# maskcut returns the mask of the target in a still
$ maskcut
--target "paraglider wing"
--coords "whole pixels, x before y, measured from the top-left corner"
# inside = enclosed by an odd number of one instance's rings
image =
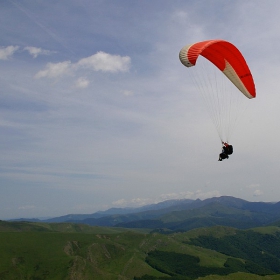
[[[222,40],[209,40],[205,41],[196,43],[183,47],[180,52],[179,57],[183,65],[190,67],[195,65],[198,57],[200,55],[204,57],[211,62],[224,73],[233,84],[247,97],[251,99],[256,97],[256,92],[253,78],[249,68],[243,56],[239,50],[232,44],[226,41]]]

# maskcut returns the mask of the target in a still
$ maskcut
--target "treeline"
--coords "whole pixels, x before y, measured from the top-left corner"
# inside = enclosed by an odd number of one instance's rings
[[[191,241],[186,243],[206,248],[211,249],[230,256],[246,260],[246,268],[249,272],[261,275],[277,273],[280,273],[280,234],[276,233],[275,235],[267,234],[263,234],[250,230],[246,231],[236,231],[236,235],[229,235],[219,238],[210,235],[206,236],[201,236],[191,239]]]
[[[148,280],[153,279],[162,280],[166,279],[175,280],[190,280],[209,275],[227,275],[238,271],[263,275],[269,274],[273,274],[272,270],[265,269],[254,263],[249,261],[241,262],[243,261],[233,258],[228,258],[223,267],[211,267],[201,266],[199,257],[179,253],[163,251],[156,250],[150,252],[147,257],[146,261],[150,266],[159,271],[170,276],[166,277],[161,277],[157,278],[147,275],[140,277],[135,277],[134,280]]]

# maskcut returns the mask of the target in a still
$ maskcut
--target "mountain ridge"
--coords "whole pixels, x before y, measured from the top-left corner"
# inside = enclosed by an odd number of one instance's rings
[[[230,196],[221,196],[202,200],[198,199],[194,200],[187,199],[169,200],[155,204],[148,205],[134,208],[111,208],[105,211],[101,211],[91,214],[71,214],[50,219],[42,220],[39,222],[50,223],[71,223],[84,224],[92,226],[122,227],[127,228],[149,228],[153,230],[158,230],[164,228],[170,231],[187,231],[194,228],[201,227],[206,227],[218,225],[231,226],[241,229],[268,225],[274,223],[279,223],[280,219],[280,202],[250,202],[243,199],[237,198]]]

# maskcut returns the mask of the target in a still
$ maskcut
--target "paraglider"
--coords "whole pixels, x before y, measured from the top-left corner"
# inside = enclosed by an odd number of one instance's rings
[[[199,90],[202,94],[212,120],[216,128],[223,146],[222,152],[219,156],[219,161],[228,158],[233,152],[232,145],[228,144],[235,125],[240,117],[242,112],[240,104],[249,99],[256,98],[256,93],[255,86],[252,74],[241,52],[232,43],[222,40],[209,40],[187,45],[182,48],[179,54],[180,61],[185,66],[192,69],[188,71],[191,75]],[[225,74],[220,76],[220,73]],[[196,71],[190,71],[194,69]]]
[[[230,156],[233,152],[233,146],[225,142],[222,142],[223,146],[222,149],[222,153],[219,154],[219,158],[218,161],[223,161],[221,160],[227,159],[229,158],[229,154]]]

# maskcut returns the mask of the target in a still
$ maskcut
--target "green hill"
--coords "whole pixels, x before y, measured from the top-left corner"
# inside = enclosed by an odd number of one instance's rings
[[[131,279],[167,279],[171,280],[180,279],[280,279],[279,270],[280,257],[278,252],[280,244],[280,229],[276,227],[267,227],[250,230],[239,230],[227,227],[219,227],[201,228],[182,233],[163,234],[117,228],[92,227],[85,225],[62,223],[58,224],[11,222],[0,222],[0,279],[118,279],[122,280]]]

